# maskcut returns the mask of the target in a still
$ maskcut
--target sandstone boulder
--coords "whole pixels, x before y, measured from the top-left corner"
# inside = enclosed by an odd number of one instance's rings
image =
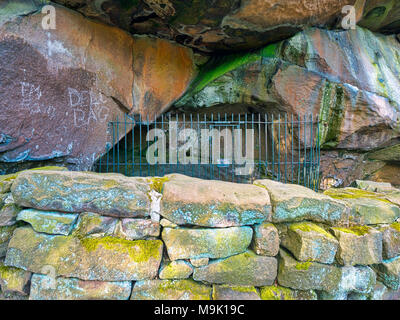
[[[192,280],[147,280],[136,282],[132,291],[131,300],[211,300],[212,288],[208,286],[199,283]]]
[[[379,230],[382,232],[383,259],[386,260],[391,259],[395,257],[400,255],[400,223],[396,222],[388,226],[386,226]]]
[[[26,171],[18,176],[13,184],[12,191],[15,202],[19,205],[44,210],[51,210],[76,213],[85,212],[92,212],[110,216],[123,217],[127,217],[148,216],[150,208],[150,201],[147,195],[149,187],[143,178],[127,178],[118,174],[103,175],[94,173],[80,172]]]
[[[221,229],[196,229],[180,228],[178,229],[164,228],[162,234],[162,240],[164,241],[170,260],[186,259],[209,258],[225,258],[245,251],[251,242],[253,232],[250,227],[232,227]]]
[[[161,215],[176,224],[186,224],[209,227],[226,227],[248,225],[262,222],[267,219],[271,209],[269,196],[265,189],[250,185],[242,185],[228,182],[218,181],[209,181],[175,174],[168,177],[168,179],[163,185],[162,192],[163,196],[161,204]]]
[[[158,237],[160,234],[160,224],[149,219],[135,219],[125,218],[127,219],[122,219],[118,223],[115,230],[115,236],[129,240],[144,239],[150,237]]]
[[[84,280],[116,281],[152,279],[157,276],[162,256],[163,243],[159,240],[145,240],[129,241],[112,237],[94,238],[87,237],[81,238],[70,236],[53,236],[35,233],[30,227],[16,229],[9,244],[5,262],[6,266],[12,266],[36,273],[46,273],[48,266],[53,267],[57,276],[77,278]]]
[[[32,300],[128,300],[132,289],[132,282],[128,281],[116,281],[112,282],[94,281],[86,281],[75,278],[68,278],[58,277],[54,279],[47,275],[33,274],[31,281],[31,289],[29,299]]]
[[[280,241],[278,231],[274,225],[270,223],[264,223],[262,224],[256,225],[252,228],[254,228],[254,233],[252,245],[252,248],[255,253],[259,255],[271,256],[275,256],[278,254]]]
[[[179,279],[188,279],[193,272],[193,269],[191,265],[187,262],[183,260],[175,260],[177,261],[172,261],[167,263],[160,268],[159,277],[159,278],[164,280],[168,279],[172,280]]]
[[[114,234],[115,229],[118,222],[118,219],[113,218],[104,216],[91,212],[86,212],[80,214],[77,222],[73,232],[75,236],[80,236],[80,237],[93,235],[98,236],[110,236]]]
[[[17,293],[23,295],[27,295],[28,291],[28,283],[31,277],[31,273],[24,270],[18,268],[5,266],[4,262],[0,262],[0,285],[2,292]]]
[[[393,290],[400,290],[400,257],[396,257],[388,260],[384,260],[381,264],[377,264],[373,266],[374,270],[377,272],[378,278],[384,285]]]
[[[193,280],[200,281],[207,283],[236,285],[243,286],[262,286],[271,285],[275,280],[277,272],[277,261],[275,258],[262,256],[258,256],[251,251],[247,251],[247,252],[229,257],[229,258],[212,261],[206,266],[194,269]]]
[[[240,286],[220,285],[213,285],[213,300],[226,300],[230,301],[241,300],[260,300],[259,294],[256,288],[252,286]]]
[[[332,230],[339,242],[339,245],[336,257],[339,263],[346,265],[370,265],[378,263],[382,261],[382,233],[368,226],[354,226],[356,227],[344,228],[332,228]]]

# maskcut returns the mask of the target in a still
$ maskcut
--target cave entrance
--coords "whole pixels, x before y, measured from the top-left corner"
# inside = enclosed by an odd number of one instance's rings
[[[298,116],[283,114],[260,114],[256,113],[244,114],[204,114],[168,113],[153,121],[139,117],[132,117],[127,115],[122,119],[117,119],[109,123],[109,146],[103,155],[94,166],[93,171],[121,173],[130,176],[163,176],[174,172],[204,179],[221,180],[242,183],[251,183],[257,179],[267,178],[282,182],[299,184],[317,190],[319,183],[320,151],[318,119],[314,119],[312,115]],[[125,138],[116,141],[122,130]]]

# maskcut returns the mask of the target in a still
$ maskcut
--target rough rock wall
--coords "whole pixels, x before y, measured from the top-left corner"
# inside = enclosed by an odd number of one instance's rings
[[[400,261],[400,191],[387,184],[359,181],[354,188],[332,189],[320,194],[300,186],[283,184],[269,180],[260,180],[251,185],[243,185],[226,182],[206,181],[181,175],[171,175],[161,178],[129,178],[119,175],[47,170],[43,168],[1,177],[0,182],[0,277],[1,297],[5,299],[124,299],[260,300],[370,299],[376,300],[397,298],[400,285],[399,265]]]

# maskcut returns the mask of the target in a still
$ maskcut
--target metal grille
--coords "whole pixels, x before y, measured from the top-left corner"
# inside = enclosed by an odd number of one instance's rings
[[[109,142],[104,154],[96,163],[93,170],[97,172],[114,172],[132,176],[162,176],[173,172],[206,179],[230,181],[240,183],[250,183],[257,179],[267,178],[286,183],[300,184],[317,191],[319,183],[320,149],[319,136],[319,121],[311,115],[305,116],[263,114],[166,114],[152,121],[140,117],[133,118],[126,115],[123,120],[117,119],[109,123]]]

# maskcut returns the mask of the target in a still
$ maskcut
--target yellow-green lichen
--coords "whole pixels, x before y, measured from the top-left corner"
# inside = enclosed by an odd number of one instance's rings
[[[291,289],[278,286],[265,286],[267,287],[262,287],[260,290],[261,299],[264,300],[294,300],[294,298],[293,293]]]
[[[298,262],[295,267],[298,270],[308,270],[312,264],[312,262],[308,262],[310,261],[306,262]]]
[[[367,226],[352,226],[354,227],[346,228],[333,228],[333,230],[341,231],[342,232],[347,233],[354,234],[358,236],[362,236],[369,233],[372,228]]]
[[[302,222],[298,223],[294,223],[289,226],[289,229],[293,231],[299,230],[305,232],[314,232],[322,234],[329,238],[334,239],[333,235],[332,235],[324,229],[315,224],[307,222]]]
[[[394,222],[396,223],[392,223],[390,226],[391,228],[396,230],[396,231],[400,232],[400,223],[398,222]]]
[[[169,177],[151,177],[153,178],[149,178],[148,181],[150,184],[150,189],[155,191],[159,193],[162,193],[164,183],[170,180]]]
[[[385,199],[385,196],[381,194],[369,191],[359,189],[355,188],[346,188],[340,189],[332,188],[325,191],[324,194],[338,200],[353,199],[365,198],[372,199],[387,203],[391,203],[389,200]]]

